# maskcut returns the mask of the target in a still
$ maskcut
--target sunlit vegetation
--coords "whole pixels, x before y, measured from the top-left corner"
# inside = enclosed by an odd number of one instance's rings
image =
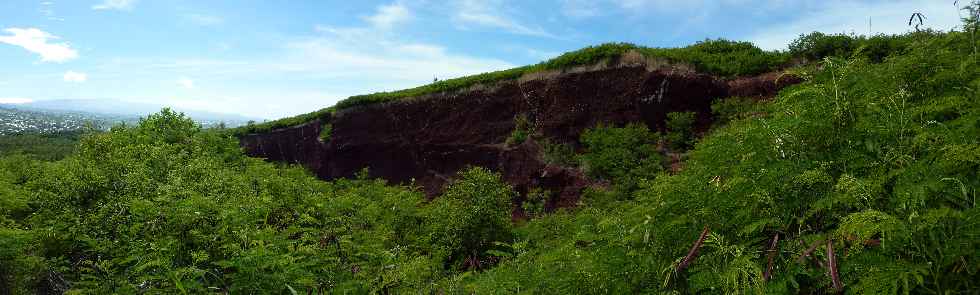
[[[273,164],[243,156],[233,136],[205,131],[185,117],[166,110],[133,125],[83,137],[71,155],[53,162],[19,155],[0,158],[0,289],[22,294],[51,290],[82,294],[258,293],[595,294],[803,294],[843,292],[850,294],[968,294],[980,289],[980,215],[976,194],[980,182],[980,68],[974,55],[977,42],[968,32],[929,32],[882,38],[898,43],[890,53],[869,55],[867,40],[809,35],[794,43],[794,51],[812,54],[813,64],[794,70],[807,81],[784,90],[771,101],[734,100],[716,103],[713,109],[719,122],[699,139],[685,132],[685,169],[669,174],[657,146],[665,138],[644,125],[596,126],[580,135],[581,150],[553,146],[552,162],[569,164],[610,185],[590,188],[577,208],[544,213],[542,202],[551,192],[536,189],[522,197],[490,170],[473,166],[455,175],[443,194],[428,201],[416,187],[394,185],[365,177],[322,182],[301,168]],[[572,64],[592,62],[616,52],[618,44],[574,60],[573,55],[557,59]],[[691,125],[687,115],[674,115],[665,135],[667,142],[682,142],[670,134]],[[510,215],[518,205],[531,219],[513,224]],[[746,67],[744,73],[768,70],[771,59],[765,57],[758,68]],[[744,48],[734,42],[723,48]]]
[[[0,135],[0,156],[4,156],[16,154],[25,154],[38,159],[45,160],[58,160],[67,156],[73,152],[79,140],[83,136],[84,132],[80,131],[65,131],[67,132],[47,133],[29,133],[6,135]]]

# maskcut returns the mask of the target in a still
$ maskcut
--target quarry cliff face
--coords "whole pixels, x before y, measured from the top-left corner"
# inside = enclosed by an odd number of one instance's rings
[[[777,73],[733,80],[725,80],[699,73],[666,69],[651,69],[638,65],[550,74],[531,79],[503,82],[490,86],[344,110],[331,117],[288,128],[241,136],[241,145],[248,155],[273,161],[302,164],[322,179],[351,177],[364,168],[369,168],[371,176],[385,179],[392,183],[413,183],[422,187],[429,196],[436,196],[456,172],[468,166],[483,166],[499,172],[522,196],[534,187],[552,192],[545,209],[575,206],[583,189],[593,184],[579,169],[549,165],[541,159],[540,144],[532,139],[515,146],[506,146],[505,141],[515,128],[515,117],[524,116],[531,122],[535,133],[552,141],[576,145],[580,134],[586,129],[601,123],[615,125],[641,121],[653,130],[662,129],[668,112],[696,111],[699,126],[709,126],[711,121],[711,102],[731,96],[770,98],[782,87],[799,82],[799,79],[782,77]],[[320,141],[319,134],[324,123],[332,124],[331,136],[327,142]],[[517,205],[514,216],[521,214]]]

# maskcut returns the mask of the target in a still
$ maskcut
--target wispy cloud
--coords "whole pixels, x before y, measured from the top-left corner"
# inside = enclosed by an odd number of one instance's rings
[[[73,71],[66,71],[63,76],[63,80],[66,82],[77,83],[86,82],[88,77],[87,74]]]
[[[515,19],[502,13],[504,4],[498,1],[462,0],[457,2],[456,9],[452,16],[458,27],[465,29],[472,27],[482,27],[502,30],[507,33],[539,37],[553,38],[557,39],[557,36],[538,26],[526,25]]]
[[[371,23],[374,27],[384,29],[390,29],[395,25],[409,21],[412,17],[411,11],[400,3],[393,3],[391,4],[378,6],[375,14],[363,18],[368,22]]]
[[[77,58],[78,54],[76,50],[72,49],[69,43],[49,43],[60,38],[36,28],[8,28],[3,31],[12,34],[5,36],[0,36],[0,43],[5,43],[21,47],[29,51],[40,55],[43,62],[55,62],[59,63],[68,61]]]
[[[105,0],[101,3],[92,6],[92,9],[97,10],[131,10],[133,6],[138,0]]]

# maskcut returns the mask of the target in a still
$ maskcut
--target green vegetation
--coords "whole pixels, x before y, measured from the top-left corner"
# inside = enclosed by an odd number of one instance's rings
[[[319,136],[320,141],[325,142],[329,142],[332,134],[333,129],[333,125],[330,123],[326,123],[322,124],[321,129]]]
[[[534,131],[534,126],[529,120],[526,114],[520,114],[514,117],[514,122],[515,128],[507,139],[505,143],[510,146],[519,145],[526,141],[529,137],[533,135]]]
[[[634,189],[641,181],[653,179],[663,170],[663,157],[657,150],[656,145],[660,138],[660,134],[650,131],[644,124],[631,124],[620,128],[605,126],[598,126],[585,131],[581,136],[581,141],[585,148],[585,153],[579,156],[584,169],[590,176],[600,179],[612,181],[620,189],[627,191]]]
[[[667,114],[666,126],[667,130],[666,139],[673,149],[678,150],[686,150],[692,145],[695,138],[694,129],[696,121],[696,113],[692,112],[672,112]]]
[[[516,194],[509,185],[501,181],[499,176],[485,168],[474,167],[461,172],[457,181],[449,185],[445,193],[431,204],[425,223],[427,235],[423,239],[423,247],[431,247],[434,259],[444,261],[450,270],[459,267],[466,269],[482,268],[481,257],[498,242],[511,241],[511,203]]]
[[[317,120],[328,122],[335,111],[335,107],[329,107],[313,112],[305,114],[257,124],[253,122],[249,122],[245,126],[229,129],[229,134],[237,136],[242,136],[248,134],[267,132],[272,130],[286,128],[305,124]]]
[[[736,120],[745,119],[758,115],[765,114],[765,108],[770,104],[753,98],[731,97],[713,102],[711,107],[713,116],[713,124],[719,125],[723,125]]]
[[[576,156],[574,148],[571,145],[562,143],[558,143],[546,138],[543,138],[537,141],[541,147],[541,157],[544,162],[551,165],[568,166],[576,166],[577,164]]]
[[[0,158],[0,287],[15,294],[69,290],[70,294],[143,293],[265,293],[594,294],[814,294],[841,288],[848,294],[969,294],[980,288],[980,211],[976,202],[980,176],[980,68],[974,55],[976,41],[969,32],[931,33],[894,37],[908,43],[880,60],[864,54],[866,46],[830,45],[853,49],[818,58],[818,64],[797,70],[807,82],[786,89],[765,105],[738,100],[716,104],[715,112],[728,121],[692,144],[683,170],[675,174],[663,173],[663,161],[655,146],[661,137],[643,125],[598,126],[581,134],[582,153],[576,156],[589,175],[612,183],[612,189],[589,188],[580,207],[544,214],[537,210],[550,193],[532,189],[523,208],[535,217],[517,225],[510,223],[516,193],[494,173],[479,166],[461,171],[443,194],[428,202],[415,187],[395,186],[364,177],[323,182],[301,168],[277,165],[245,157],[233,137],[204,130],[186,118],[166,110],[137,124],[83,137],[72,155],[50,163],[19,154]]]
[[[15,154],[25,154],[38,159],[45,160],[58,160],[67,156],[73,152],[76,145],[85,132],[79,131],[65,131],[67,132],[47,133],[28,133],[8,135],[0,135],[0,157]]]

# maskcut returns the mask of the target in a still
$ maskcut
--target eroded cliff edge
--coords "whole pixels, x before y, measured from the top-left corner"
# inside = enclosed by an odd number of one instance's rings
[[[547,73],[451,93],[442,93],[395,102],[347,109],[298,126],[241,136],[241,145],[248,155],[274,161],[302,164],[322,179],[351,177],[364,168],[369,168],[371,176],[385,179],[393,183],[416,183],[431,196],[438,194],[453,174],[469,165],[482,166],[498,171],[522,195],[534,187],[551,191],[553,196],[546,204],[546,209],[575,206],[583,189],[593,183],[577,169],[548,165],[540,157],[540,145],[532,139],[515,146],[506,146],[505,141],[515,127],[515,116],[526,116],[537,134],[554,141],[576,145],[580,134],[586,129],[601,123],[618,125],[641,121],[654,130],[662,129],[668,112],[696,111],[699,126],[705,127],[711,124],[711,102],[733,96],[766,98],[773,96],[780,88],[800,82],[797,78],[778,73],[728,80],[675,67],[651,68],[647,65],[635,64]],[[331,137],[324,143],[320,138],[321,128],[328,123],[332,126]]]

